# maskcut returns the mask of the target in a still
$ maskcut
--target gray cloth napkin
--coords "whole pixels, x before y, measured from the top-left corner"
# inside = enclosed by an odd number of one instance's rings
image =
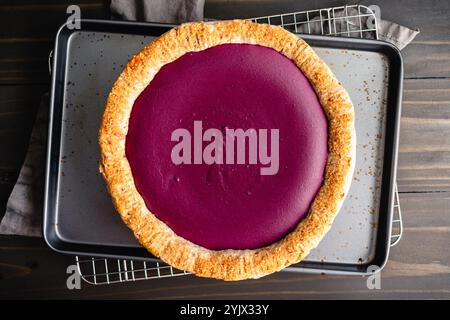
[[[111,8],[112,17],[124,20],[142,21],[146,21],[166,23],[178,23],[203,20],[203,12],[205,0],[143,0],[135,0],[131,1],[127,0],[112,0],[110,10]]]
[[[384,40],[390,42],[396,46],[401,50],[405,47],[420,33],[419,29],[411,29],[386,20],[381,19],[378,24],[378,33],[379,39]]]
[[[48,93],[42,97],[32,132],[28,149],[24,163],[20,171],[18,179],[7,202],[6,212],[0,224],[0,234],[32,236],[41,236],[43,193],[44,182],[46,146],[48,124],[49,104],[49,96]]]
[[[45,160],[45,151],[48,122],[48,94],[42,100],[24,164],[21,169],[18,180],[8,200],[6,212],[0,224],[0,234],[11,234],[31,236],[42,236],[42,230],[41,223]],[[170,23],[177,23],[188,21],[203,20],[203,12],[204,0],[111,0],[111,7],[112,17],[121,19]],[[401,49],[414,39],[419,31],[410,29],[391,22],[382,20],[378,22],[378,38],[391,42]],[[320,21],[320,17],[312,17],[309,31],[307,25],[299,27],[297,31],[303,33],[321,34],[322,27],[326,31],[329,25]],[[336,23],[336,31],[343,32],[347,30],[347,22],[343,20]],[[349,20],[349,30],[356,30],[359,26],[359,21]],[[351,33],[354,37],[360,37],[359,33]],[[366,24],[369,22],[363,19],[362,23]],[[343,14],[336,11],[336,15]]]

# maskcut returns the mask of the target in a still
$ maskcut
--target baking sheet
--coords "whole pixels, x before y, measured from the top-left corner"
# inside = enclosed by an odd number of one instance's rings
[[[64,50],[64,61],[58,63],[56,56],[54,68],[63,81],[53,90],[63,89],[60,99],[53,97],[53,120],[61,125],[51,128],[50,136],[59,140],[58,146],[53,142],[49,149],[48,179],[47,192],[54,186],[54,192],[48,192],[46,201],[46,238],[50,245],[59,251],[119,256],[138,257],[148,256],[115,212],[101,176],[98,171],[99,150],[97,142],[98,129],[106,98],[112,85],[129,59],[143,47],[153,40],[155,36],[82,29],[68,33],[66,39],[57,44],[56,50]],[[305,37],[333,71],[346,88],[354,104],[356,113],[357,156],[354,176],[349,194],[332,228],[319,245],[300,265],[300,269],[355,271],[364,272],[363,267],[375,262],[382,264],[386,259],[375,259],[378,251],[382,250],[387,258],[388,248],[381,237],[389,237],[392,211],[392,187],[395,171],[396,129],[387,136],[386,123],[387,115],[399,106],[393,106],[392,89],[389,84],[392,79],[392,56],[385,50],[375,50],[361,49],[347,40],[335,38],[327,42],[311,36]],[[390,140],[388,153],[384,145],[387,138]],[[395,117],[390,124],[395,126],[397,121]],[[387,166],[385,160],[387,152],[389,156]],[[335,46],[325,45],[330,43],[335,40]],[[383,196],[382,188],[389,194]],[[379,227],[386,229],[380,233]],[[58,159],[57,169],[54,163]]]

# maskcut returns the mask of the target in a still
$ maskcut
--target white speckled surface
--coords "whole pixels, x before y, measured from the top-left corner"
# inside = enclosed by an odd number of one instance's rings
[[[92,33],[81,31],[73,34],[69,40],[66,76],[66,90],[64,100],[60,170],[56,214],[58,236],[65,241],[74,243],[105,244],[115,246],[138,246],[137,242],[115,212],[102,179],[98,173],[98,157],[97,132],[105,100],[113,83],[130,57],[151,41],[152,37],[99,33]],[[326,61],[349,92],[356,110],[357,158],[354,177],[349,195],[333,227],[320,244],[310,255],[307,260],[312,261],[347,263],[351,264],[368,262],[373,257],[378,213],[384,141],[384,116],[386,112],[386,84],[388,72],[387,61],[381,54],[361,51],[317,48],[316,52]]]
[[[388,67],[386,59],[379,53],[345,50],[317,48],[316,52],[324,59],[348,91],[354,105],[356,116],[356,124],[357,146],[355,170],[351,187],[346,200],[330,231],[324,238],[316,249],[312,251],[307,260],[312,261],[321,261],[341,263],[363,263],[371,261],[375,252],[374,248],[380,196],[382,167],[383,163],[385,119],[386,106]]]

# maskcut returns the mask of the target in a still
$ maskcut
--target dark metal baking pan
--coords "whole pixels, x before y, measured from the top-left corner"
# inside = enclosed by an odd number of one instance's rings
[[[97,133],[106,98],[112,85],[127,61],[145,45],[172,27],[168,25],[90,20],[81,20],[81,30],[70,30],[63,25],[57,34],[54,52],[50,119],[44,209],[44,236],[49,246],[56,251],[73,254],[135,259],[156,259],[139,245],[115,211],[102,179],[98,172],[99,152],[97,142]],[[398,140],[403,71],[401,56],[396,48],[385,42],[359,39],[301,35],[328,64],[348,90],[356,109],[356,121],[358,145],[356,169],[350,193],[332,228],[317,248],[303,261],[289,268],[290,271],[365,274],[369,265],[375,265],[382,268],[387,260],[390,240]]]

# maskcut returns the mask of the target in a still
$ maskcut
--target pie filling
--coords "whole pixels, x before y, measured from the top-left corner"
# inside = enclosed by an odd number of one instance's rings
[[[305,76],[292,61],[271,48],[247,44],[223,44],[203,51],[188,53],[162,68],[135,102],[131,114],[126,142],[126,156],[130,164],[136,187],[151,212],[173,230],[177,235],[203,247],[214,250],[231,249],[256,249],[272,244],[291,232],[306,215],[323,181],[327,158],[328,122],[315,92]],[[238,163],[237,156],[239,152],[236,146],[233,161],[225,161],[209,164],[203,159],[194,160],[194,144],[204,150],[211,142],[195,139],[194,127],[201,125],[203,135],[209,129],[217,129],[224,133],[224,145],[227,129],[241,129],[246,132],[267,130],[268,155],[275,154],[274,144],[270,138],[274,130],[278,130],[278,157],[275,169],[269,174],[262,174],[262,169],[270,166],[259,159],[250,162],[250,138],[246,139],[244,163]],[[171,138],[174,131],[181,128],[187,130],[192,137],[190,147],[192,160],[180,164],[173,161],[172,150],[179,143]],[[260,133],[257,137],[258,143],[264,138]]]

